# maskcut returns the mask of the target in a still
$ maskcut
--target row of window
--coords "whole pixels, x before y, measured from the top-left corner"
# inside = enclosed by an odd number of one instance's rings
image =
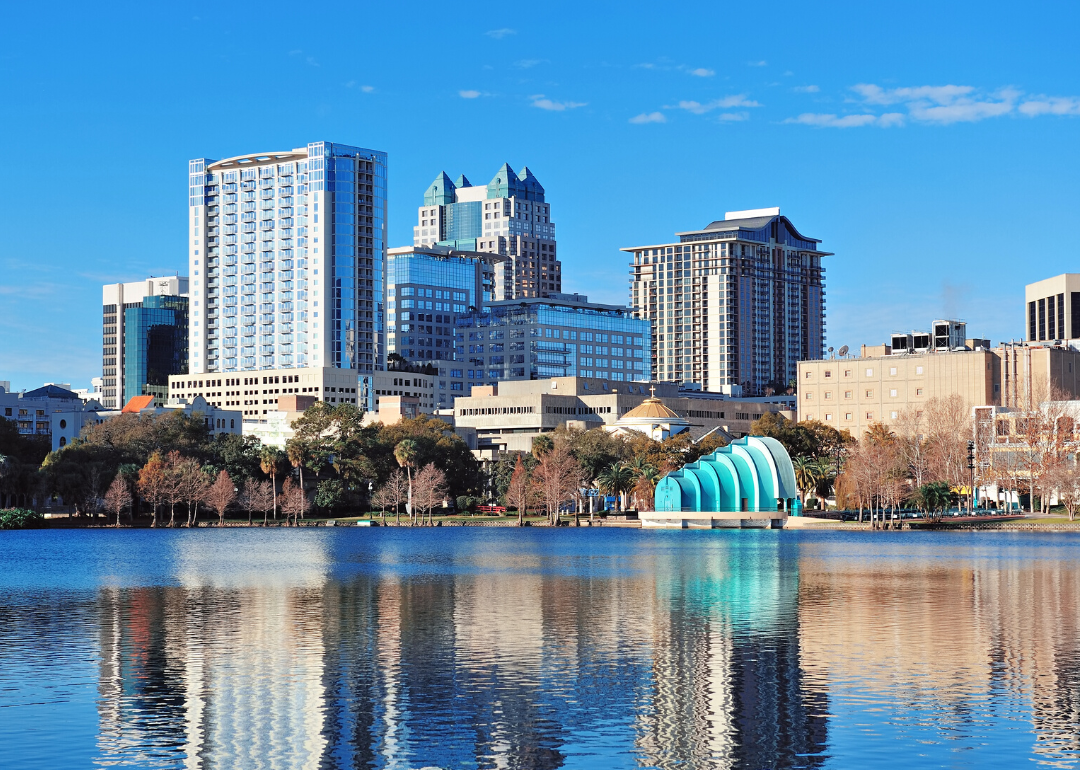
[[[804,376],[805,379],[812,379],[815,370],[812,368],[806,368]],[[865,370],[865,377],[874,377],[874,369],[868,366]],[[822,376],[826,379],[832,378],[833,370],[825,369]],[[924,375],[924,367],[920,365],[915,367],[915,375]],[[851,369],[843,369],[843,378],[851,378],[853,374]],[[898,367],[889,367],[889,376],[897,376],[898,371]]]
[[[889,389],[889,398],[898,398],[898,389]],[[868,389],[864,391],[866,398],[874,398],[874,390]],[[853,391],[844,391],[843,399],[849,399],[853,398]],[[923,396],[924,388],[915,388],[915,396]],[[805,400],[813,400],[813,392],[809,391],[805,393]],[[832,398],[832,391],[824,391],[824,399],[828,400]]]

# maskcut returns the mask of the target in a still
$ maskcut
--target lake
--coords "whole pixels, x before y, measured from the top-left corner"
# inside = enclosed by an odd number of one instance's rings
[[[932,532],[648,531],[617,529],[321,529],[69,530],[0,533],[0,767],[22,768],[751,768],[1076,767],[1080,756],[1080,539],[1069,534]]]

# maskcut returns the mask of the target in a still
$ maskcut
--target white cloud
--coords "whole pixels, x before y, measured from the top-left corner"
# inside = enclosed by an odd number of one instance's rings
[[[460,90],[458,95],[462,98],[467,99],[475,99],[481,96],[481,92],[474,90]]]
[[[715,71],[711,69],[705,68],[697,68],[689,70],[689,74],[693,76],[700,77],[711,77],[715,75]]]
[[[667,122],[666,116],[662,113],[658,111],[650,113],[642,113],[630,119],[629,122],[633,124],[664,123]]]
[[[568,102],[558,102],[544,97],[542,93],[530,97],[532,100],[532,106],[545,110],[552,111],[564,111],[581,107],[586,106],[588,103]]]
[[[495,39],[502,39],[508,36],[516,34],[516,30],[508,28],[500,28],[485,32],[486,35]]]
[[[1030,97],[1018,106],[1018,111],[1022,114],[1031,118],[1040,115],[1080,115],[1080,97],[1049,97],[1040,95]]]
[[[749,99],[744,95],[740,94],[721,98],[704,103],[692,100],[684,100],[677,103],[676,107],[697,114],[703,114],[718,109],[727,109],[739,107],[757,107],[762,106],[757,102]]]
[[[818,93],[820,90],[819,86],[815,85],[808,85],[806,86],[802,86],[794,87],[793,91],[800,93]]]
[[[319,65],[315,58],[309,55],[306,59],[306,63],[310,66],[318,67]]]
[[[747,66],[758,67],[763,67],[767,66],[767,61],[763,60],[753,61],[747,62]]]
[[[847,128],[858,127],[875,124],[878,120],[877,115],[867,114],[856,114],[841,116],[834,114],[804,113],[795,118],[790,118],[783,122],[822,127]]]
[[[866,103],[885,105],[918,101],[928,101],[940,104],[948,104],[973,92],[974,88],[970,86],[956,86],[952,85],[938,86],[927,86],[890,89],[885,89],[873,84],[857,84],[851,89],[861,95]]]
[[[361,91],[365,93],[371,93],[375,91],[374,87],[370,85],[362,85],[360,88]]]
[[[515,66],[526,69],[531,68],[545,61],[541,59],[523,59],[515,62]]]
[[[717,116],[717,119],[722,122],[739,122],[748,120],[750,116],[749,113],[744,111],[745,112],[723,113]]]

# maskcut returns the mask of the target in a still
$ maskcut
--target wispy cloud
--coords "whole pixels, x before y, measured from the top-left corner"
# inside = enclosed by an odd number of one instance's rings
[[[364,93],[371,93],[375,91],[374,86],[368,85],[361,85],[360,90]]]
[[[728,113],[722,113],[717,116],[717,119],[722,122],[739,122],[748,120],[750,116],[749,112],[741,111],[742,112]]]
[[[820,90],[819,86],[815,85],[807,85],[805,86],[798,86],[793,88],[793,91],[800,93],[818,93]]]
[[[514,65],[520,68],[526,69],[534,67],[539,64],[543,63],[546,60],[540,59],[523,59],[515,62]]]
[[[928,85],[912,87],[884,88],[875,84],[861,83],[850,87],[855,97],[849,100],[859,104],[859,112],[847,115],[806,113],[784,121],[822,127],[895,126],[908,122],[938,125],[980,121],[1005,116],[1080,115],[1080,97],[1056,97],[1041,95],[1026,95],[1018,89],[1007,87],[989,91],[966,85]],[[887,113],[881,109],[892,107]]]
[[[502,39],[508,36],[516,34],[516,30],[509,28],[500,28],[487,31],[485,35],[495,39]]]
[[[899,113],[887,113],[881,116],[866,113],[843,115],[815,113],[804,113],[794,118],[788,118],[783,122],[807,125],[817,127],[842,128],[852,128],[873,125],[884,127],[902,125],[905,117]]]
[[[466,99],[475,99],[481,96],[481,92],[474,90],[459,90],[459,97]]]
[[[345,87],[350,89],[354,88],[358,88],[361,92],[366,93],[371,93],[375,91],[374,87],[370,85],[359,85],[357,81],[351,80],[344,84]]]
[[[747,62],[747,66],[756,67],[763,67],[767,66],[767,60],[758,60],[756,61],[751,61]]]
[[[696,68],[688,71],[688,74],[698,77],[711,77],[715,75],[715,71],[711,69],[705,68]]]
[[[316,67],[320,66],[314,57],[308,56],[306,59],[306,63],[310,66]]]
[[[728,109],[740,107],[749,108],[762,106],[757,102],[749,99],[743,94],[729,96],[703,103],[693,100],[685,100],[678,102],[674,107],[664,106],[669,109],[678,108],[697,114],[704,114],[719,109]]]
[[[538,94],[530,97],[532,101],[532,106],[545,110],[552,111],[564,111],[584,107],[588,103],[570,102],[572,101],[560,102],[545,98],[543,94]]]
[[[642,113],[629,119],[629,122],[633,124],[666,123],[667,119],[663,112],[655,111],[650,113]]]

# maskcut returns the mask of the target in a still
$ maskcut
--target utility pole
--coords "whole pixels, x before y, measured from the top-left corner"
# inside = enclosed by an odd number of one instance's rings
[[[967,466],[969,470],[970,478],[970,512],[974,515],[976,499],[976,492],[974,483],[975,455],[975,443],[972,439],[967,442]]]

